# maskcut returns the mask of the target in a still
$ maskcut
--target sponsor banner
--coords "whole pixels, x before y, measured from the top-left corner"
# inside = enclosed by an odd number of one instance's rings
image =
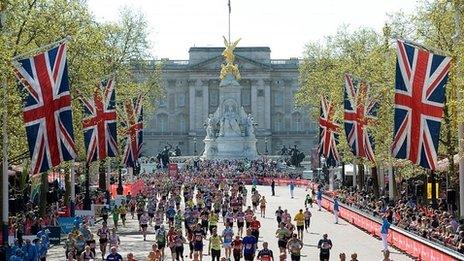
[[[80,217],[59,217],[58,220],[58,222],[61,228],[61,233],[63,234],[67,234],[72,231],[76,224],[80,224],[82,220]]]
[[[35,235],[23,235],[22,237],[24,242],[27,238],[28,239],[32,241],[38,237]],[[13,236],[11,234],[8,238],[8,243],[10,246],[14,245],[14,241],[17,239]]]
[[[93,225],[95,222],[95,215],[94,204],[92,204],[91,209],[92,210],[75,210],[75,215],[76,217],[80,217],[82,220],[86,221],[91,225]]]
[[[177,175],[178,171],[178,165],[175,163],[170,163],[168,166],[168,170],[170,175]]]
[[[412,256],[421,260],[438,260],[442,261],[463,260],[464,256],[462,256],[445,248],[446,247],[430,243],[419,237],[406,231],[404,231],[392,226],[389,231],[387,240],[390,244]],[[380,220],[374,219],[355,210],[340,204],[339,216],[348,222],[366,231],[371,235],[380,237],[380,231],[381,225]],[[321,205],[330,212],[333,208],[333,201],[328,197],[324,195]],[[313,183],[308,184],[314,189],[317,189],[317,184]]]
[[[49,236],[49,240],[50,244],[58,245],[60,244],[61,236],[61,227],[47,227],[46,230],[47,228],[50,232]]]
[[[276,186],[286,186],[290,184],[293,181],[296,186],[307,186],[309,185],[309,181],[304,179],[298,179],[280,178],[275,178],[267,177],[263,178],[258,178],[258,184],[263,185],[270,185],[274,179]],[[241,177],[240,179],[243,183],[247,185],[251,185],[252,183],[252,178],[248,177]]]

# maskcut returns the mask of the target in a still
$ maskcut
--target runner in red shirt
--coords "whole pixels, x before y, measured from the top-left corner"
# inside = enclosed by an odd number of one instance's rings
[[[241,238],[240,240],[240,236],[236,236],[236,238],[232,241],[233,255],[235,261],[240,261],[240,260],[242,256],[243,244]]]
[[[168,245],[171,251],[172,259],[175,260],[176,258],[175,246],[175,242],[177,234],[174,228],[174,227],[171,226],[167,234],[167,237]]]
[[[250,225],[251,231],[252,229],[251,234],[255,237],[256,237],[257,241],[259,238],[259,230],[261,226],[260,222],[258,221],[256,216],[254,216],[252,221]]]

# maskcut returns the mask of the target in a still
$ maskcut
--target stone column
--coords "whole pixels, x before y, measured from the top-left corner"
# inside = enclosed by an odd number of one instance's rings
[[[251,84],[251,108],[252,114],[254,119],[257,119],[258,114],[257,113],[257,90],[256,81],[252,81]],[[262,81],[261,79],[260,81]]]
[[[188,86],[189,90],[189,132],[193,132],[195,129],[195,90],[195,86]]]
[[[203,95],[203,116],[202,121],[205,121],[207,118],[209,114],[209,97],[208,80],[204,81],[202,81]]]
[[[264,124],[263,128],[267,131],[270,131],[271,121],[271,97],[270,99],[271,94],[270,85],[270,81],[265,81],[264,84],[265,104],[264,102],[265,111],[264,120]]]

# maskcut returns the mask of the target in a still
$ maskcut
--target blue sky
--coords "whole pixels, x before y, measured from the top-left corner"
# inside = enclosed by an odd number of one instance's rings
[[[334,34],[341,25],[348,25],[353,29],[360,26],[367,26],[380,31],[388,17],[387,14],[399,11],[412,12],[417,4],[417,0],[279,0],[231,0],[232,9],[231,34],[232,40],[241,37],[240,46],[269,46],[272,52],[271,56],[276,59],[280,58],[301,57],[306,43],[321,40],[324,36]],[[188,49],[192,46],[223,46],[222,36],[227,35],[228,27],[228,15],[227,0],[88,0],[88,5],[99,21],[113,21],[118,19],[118,13],[120,9],[127,7],[142,11],[148,19],[150,28],[150,40],[152,44],[151,53],[155,58],[188,59]]]

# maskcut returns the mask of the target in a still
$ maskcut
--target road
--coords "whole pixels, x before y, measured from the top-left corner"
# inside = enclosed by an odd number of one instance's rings
[[[325,210],[317,211],[317,207],[315,204],[311,210],[312,214],[310,233],[304,233],[304,246],[302,250],[303,260],[318,260],[319,254],[317,247],[318,240],[322,238],[322,234],[327,233],[329,238],[333,243],[333,247],[331,253],[331,260],[338,260],[338,254],[344,252],[347,256],[347,261],[351,253],[358,253],[358,260],[382,260],[381,245],[381,241],[364,232],[350,224],[340,219],[338,224],[334,224],[333,215]],[[259,248],[261,248],[263,240],[269,242],[269,248],[273,251],[276,258],[279,251],[277,245],[277,240],[275,236],[276,224],[274,213],[278,206],[289,211],[293,217],[300,208],[304,208],[304,198],[307,193],[304,188],[295,188],[295,197],[291,200],[288,187],[276,187],[276,196],[271,196],[270,187],[258,186],[258,191],[267,198],[268,204],[267,209],[268,213],[266,218],[258,218],[262,225],[259,241]],[[119,252],[125,259],[128,252],[132,252],[138,260],[147,260],[148,253],[155,239],[153,233],[147,237],[147,241],[143,241],[142,235],[138,231],[138,224],[136,220],[132,220],[129,215],[128,223],[126,228],[122,227],[118,230],[122,244],[119,248]],[[53,247],[48,251],[47,260],[56,261],[60,261],[65,260],[63,245]],[[414,260],[395,249],[390,249],[391,253],[391,259],[396,261],[409,260]],[[167,260],[171,260],[170,254],[166,249]],[[92,230],[96,231],[100,225],[97,224]],[[210,260],[210,256],[205,256],[204,260]],[[185,245],[185,252],[188,252],[188,245]],[[220,223],[219,231],[222,231],[222,223]],[[97,249],[97,257],[101,256]],[[252,203],[248,197],[247,203]],[[112,221],[109,221],[109,225],[112,226]],[[248,191],[252,190],[248,187]],[[184,260],[189,260],[188,257]],[[207,248],[205,248],[205,255]]]

